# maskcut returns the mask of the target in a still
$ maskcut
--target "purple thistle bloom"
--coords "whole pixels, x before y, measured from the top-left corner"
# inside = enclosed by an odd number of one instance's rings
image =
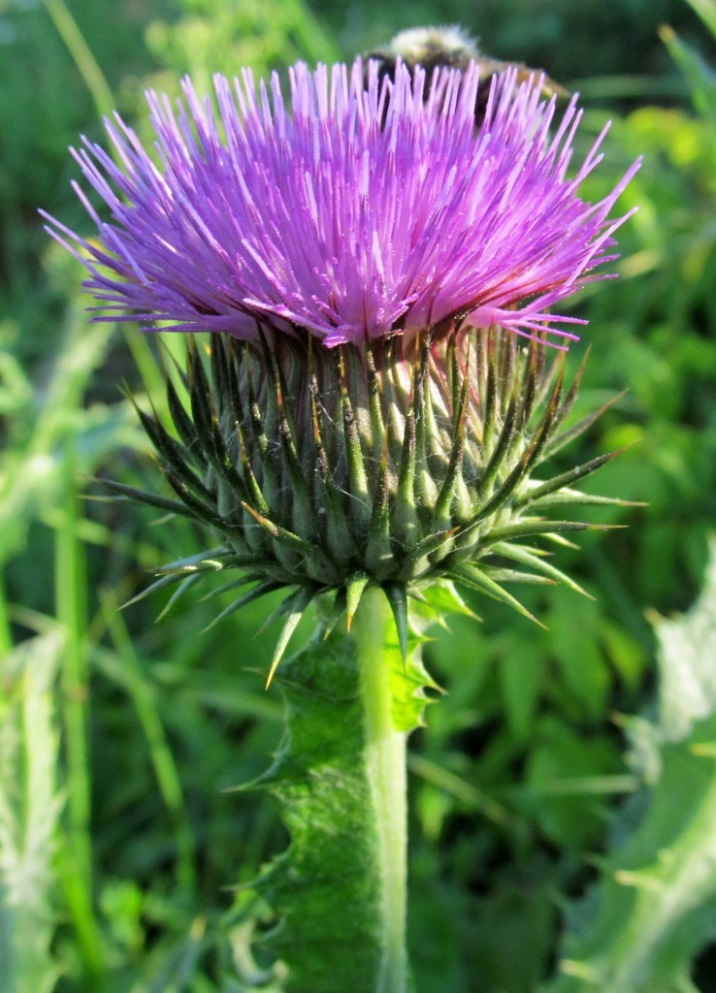
[[[187,79],[175,111],[166,95],[147,94],[156,139],[154,159],[119,117],[105,123],[119,166],[103,148],[83,138],[83,148],[73,153],[88,181],[109,207],[112,220],[104,223],[78,185],[76,191],[99,229],[101,244],[82,238],[51,217],[52,232],[91,272],[85,285],[100,303],[101,320],[167,321],[178,332],[222,331],[244,340],[256,337],[262,325],[290,333],[302,327],[330,346],[398,334],[441,333],[463,321],[475,327],[502,326],[527,337],[548,332],[563,341],[577,337],[562,326],[585,322],[548,311],[591,279],[605,278],[595,267],[611,260],[612,233],[628,218],[607,219],[617,198],[639,165],[635,163],[609,195],[594,205],[579,199],[578,186],[599,162],[603,131],[572,179],[566,175],[581,114],[573,98],[552,135],[555,102],[542,99],[539,77],[518,86],[514,72],[503,73],[492,87],[484,123],[476,132],[474,122],[478,70],[436,72],[425,100],[426,74],[397,65],[395,82],[379,83],[376,63],[369,63],[366,84],[363,64],[357,59],[351,68],[342,64],[310,70],[300,62],[290,70],[291,110],[286,110],[277,75],[258,89],[248,69],[233,85],[220,75],[214,79],[218,118],[209,99],[201,100]]]

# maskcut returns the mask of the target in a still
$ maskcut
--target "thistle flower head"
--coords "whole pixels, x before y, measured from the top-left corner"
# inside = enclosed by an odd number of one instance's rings
[[[112,215],[105,223],[77,187],[100,232],[100,243],[85,240],[50,218],[51,230],[89,269],[88,287],[105,319],[167,321],[174,330],[216,332],[207,350],[192,345],[185,377],[186,405],[168,377],[169,426],[155,416],[140,414],[177,499],[116,487],[153,505],[206,522],[220,539],[219,547],[167,567],[160,584],[236,567],[253,587],[228,609],[275,588],[290,588],[282,609],[288,618],[275,662],[301,612],[316,597],[333,591],[336,614],[351,617],[366,585],[381,585],[391,601],[404,644],[408,595],[422,597],[432,585],[461,583],[526,612],[502,584],[509,580],[570,581],[532,543],[586,526],[545,517],[545,510],[568,501],[589,502],[572,484],[605,462],[605,456],[554,477],[544,467],[544,460],[592,422],[565,427],[577,388],[564,389],[561,357],[545,356],[545,343],[570,340],[575,319],[551,310],[583,284],[604,274],[595,268],[611,259],[612,234],[625,218],[607,219],[612,206],[637,165],[596,205],[581,200],[578,186],[600,160],[601,135],[570,178],[567,173],[580,114],[573,100],[556,124],[554,100],[544,101],[539,78],[520,84],[511,70],[495,77],[480,127],[474,125],[480,71],[434,71],[427,90],[424,72],[397,64],[394,79],[379,79],[377,63],[291,69],[291,111],[285,105],[277,77],[257,88],[249,71],[239,81],[215,80],[215,106],[198,98],[188,80],[177,108],[156,93],[148,96],[157,141],[153,157],[120,118],[106,124],[116,160],[88,140],[74,157]]]
[[[605,199],[594,205],[579,199],[578,185],[600,160],[601,134],[572,178],[566,176],[580,114],[573,99],[552,134],[556,102],[543,100],[539,78],[518,85],[514,70],[495,77],[482,126],[476,130],[474,112],[481,75],[475,62],[465,72],[436,70],[426,91],[426,73],[397,64],[394,80],[380,79],[377,62],[320,66],[313,72],[300,63],[290,71],[290,110],[286,107],[277,76],[257,87],[249,70],[238,80],[215,79],[215,103],[199,98],[188,80],[183,83],[184,97],[174,108],[166,96],[147,94],[157,144],[152,155],[119,117],[105,123],[117,162],[101,147],[86,140],[75,156],[87,179],[109,208],[112,220],[103,222],[78,187],[78,192],[98,227],[102,245],[86,241],[52,220],[55,236],[69,238],[91,275],[86,284],[109,320],[167,321],[176,331],[222,331],[241,339],[254,339],[265,324],[289,334],[304,328],[326,345],[367,342],[393,334],[414,335],[447,328],[458,319],[478,328],[499,325],[525,335],[549,333],[559,341],[575,337],[567,328],[579,321],[548,311],[597,274],[595,267],[610,260],[611,234],[625,218],[608,221],[609,212],[636,165]]]

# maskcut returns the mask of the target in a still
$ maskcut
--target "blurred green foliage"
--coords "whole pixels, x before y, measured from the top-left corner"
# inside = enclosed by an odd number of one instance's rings
[[[655,644],[644,610],[686,610],[700,586],[706,562],[706,535],[716,519],[716,196],[716,101],[712,70],[716,41],[688,4],[673,0],[486,0],[478,7],[456,0],[422,0],[396,9],[377,3],[198,0],[75,0],[68,4],[0,1],[0,535],[0,647],[5,734],[30,735],[11,676],[18,654],[61,638],[56,708],[43,712],[42,739],[53,777],[44,781],[54,857],[37,861],[40,883],[35,911],[52,923],[46,972],[60,993],[271,990],[271,980],[249,948],[265,912],[251,891],[224,888],[253,878],[258,867],[286,844],[274,809],[224,791],[263,771],[282,731],[279,699],[261,688],[273,632],[260,630],[266,610],[255,607],[204,634],[213,613],[189,596],[156,625],[162,597],[116,608],[141,590],[153,565],[198,550],[202,539],[188,524],[153,526],[152,516],[120,501],[80,500],[80,494],[104,495],[87,477],[104,474],[144,488],[158,485],[134,414],[118,388],[125,378],[138,391],[157,378],[156,341],[87,322],[77,265],[46,240],[35,211],[41,205],[72,226],[85,224],[68,184],[77,171],[66,150],[80,132],[99,136],[97,78],[58,31],[57,10],[68,13],[123,113],[142,127],[142,89],[149,84],[172,90],[185,70],[201,78],[250,63],[262,73],[300,57],[313,61],[375,47],[401,28],[421,23],[463,22],[491,55],[539,66],[585,93],[585,142],[616,114],[604,161],[586,191],[597,198],[639,153],[645,164],[621,202],[640,211],[620,233],[620,279],[586,291],[575,307],[591,320],[585,339],[593,344],[581,402],[583,411],[626,389],[564,466],[608,449],[632,446],[600,473],[598,491],[647,503],[642,508],[601,511],[597,519],[629,528],[591,536],[559,554],[596,600],[559,589],[533,592],[528,605],[548,624],[545,633],[487,603],[474,603],[483,624],[457,617],[427,650],[428,666],[449,693],[429,711],[427,728],[412,738],[412,871],[411,943],[420,993],[472,993],[477,974],[486,993],[534,991],[553,966],[565,900],[588,891],[625,795],[641,793],[645,775],[624,758],[623,715],[642,712],[653,695]],[[704,949],[694,969],[699,990],[714,991],[714,953]],[[6,823],[21,824],[22,797],[6,802]],[[50,744],[60,735],[62,760],[55,766]]]

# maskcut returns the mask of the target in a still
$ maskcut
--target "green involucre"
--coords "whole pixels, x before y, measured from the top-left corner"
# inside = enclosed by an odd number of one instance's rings
[[[313,341],[268,333],[260,342],[243,343],[217,333],[202,354],[192,340],[187,368],[176,383],[167,375],[168,408],[173,425],[139,412],[177,500],[116,486],[120,492],[208,524],[222,543],[204,555],[166,565],[159,584],[186,578],[190,586],[203,572],[237,568],[244,571],[239,583],[252,584],[221,616],[274,589],[288,589],[280,612],[288,616],[271,673],[304,609],[317,596],[333,594],[335,619],[346,611],[349,623],[365,589],[379,585],[389,598],[405,652],[408,600],[438,582],[458,582],[529,614],[503,584],[516,581],[577,584],[547,560],[535,541],[586,528],[585,523],[547,518],[554,505],[611,502],[576,491],[574,484],[612,458],[608,454],[555,476],[544,470],[546,460],[592,424],[599,412],[567,427],[581,374],[565,389],[563,356],[536,340],[525,345],[502,330],[453,329],[408,341],[396,337],[359,348],[355,344],[328,350]]]

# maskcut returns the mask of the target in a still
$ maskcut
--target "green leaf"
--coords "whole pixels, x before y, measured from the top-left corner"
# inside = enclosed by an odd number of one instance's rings
[[[716,39],[716,2],[713,0],[685,0],[701,18],[714,37]]]
[[[622,851],[612,854],[602,868],[602,882],[599,893],[599,911],[584,932],[572,929],[566,937],[560,968],[563,976],[546,987],[550,993],[647,993],[686,989],[693,955],[716,936],[716,754],[716,720],[713,716],[700,724],[689,741],[662,749],[662,771],[641,824]]]
[[[694,105],[697,111],[709,121],[712,126],[716,125],[716,74],[698,54],[681,40],[671,28],[663,27],[660,34],[672,57],[686,78]]]
[[[659,645],[659,712],[655,721],[635,720],[646,773],[654,782],[642,818],[625,843],[609,853],[601,866],[601,883],[590,899],[591,913],[580,925],[578,907],[566,936],[559,968],[561,975],[545,987],[544,993],[675,993],[694,989],[690,979],[691,961],[703,945],[716,939],[716,684],[713,661],[716,656],[716,543],[712,543],[712,553],[705,592],[692,610],[680,621],[655,621]]]
[[[293,993],[334,993],[346,967],[350,967],[352,988],[358,993],[375,990],[380,960],[380,895],[377,874],[377,840],[366,769],[361,759],[365,744],[358,682],[359,674],[353,641],[345,636],[335,636],[319,645],[313,645],[283,665],[275,680],[284,694],[287,716],[287,730],[273,768],[253,786],[268,788],[281,804],[283,818],[291,834],[291,848],[274,861],[258,882],[258,888],[281,914],[281,922],[267,940],[269,947],[286,960],[291,974],[286,989]]]
[[[716,542],[713,541],[705,588],[699,601],[689,613],[675,620],[662,619],[653,614],[652,618],[659,645],[659,735],[666,741],[685,740],[696,721],[716,713]]]
[[[411,623],[416,621],[416,614],[423,618],[426,623],[436,623],[447,628],[446,615],[456,614],[468,617],[474,620],[480,619],[465,602],[451,581],[445,579],[432,581],[424,588],[409,591],[416,602],[410,606]]]
[[[542,657],[534,651],[534,647],[527,638],[522,638],[517,635],[510,642],[510,650],[499,660],[498,673],[501,693],[504,703],[506,720],[512,735],[519,741],[526,741],[533,730],[535,716],[544,677]]]
[[[57,979],[57,970],[50,953],[53,928],[52,887],[54,883],[53,862],[53,840],[62,804],[56,782],[56,765],[59,749],[59,738],[53,698],[53,686],[64,641],[56,629],[45,635],[29,639],[11,653],[2,663],[2,692],[0,696],[0,988],[5,993],[50,993]]]
[[[441,693],[440,687],[433,680],[422,663],[422,654],[417,646],[415,636],[410,636],[408,655],[404,658],[397,641],[388,641],[385,646],[384,656],[386,664],[390,666],[390,685],[392,700],[391,711],[394,724],[397,730],[407,733],[424,724],[423,716],[426,705],[433,702],[434,697],[428,692]]]
[[[336,631],[326,640],[317,640],[279,667],[275,680],[284,695],[287,722],[284,738],[272,768],[249,788],[267,789],[278,799],[291,839],[290,847],[264,870],[256,885],[280,920],[265,942],[288,969],[286,993],[406,993],[410,987],[404,960],[405,734],[421,721],[426,685],[433,686],[419,659],[419,638],[412,636],[404,663],[385,593],[375,588],[366,592],[358,610],[352,636]]]
[[[548,715],[537,722],[531,737],[532,746],[526,764],[525,778],[527,787],[524,805],[532,809],[534,817],[544,835],[565,852],[587,850],[601,836],[604,807],[601,791],[595,787],[607,777],[611,780],[620,770],[619,757],[615,746],[606,738],[593,735],[588,737],[571,729],[555,717]]]

